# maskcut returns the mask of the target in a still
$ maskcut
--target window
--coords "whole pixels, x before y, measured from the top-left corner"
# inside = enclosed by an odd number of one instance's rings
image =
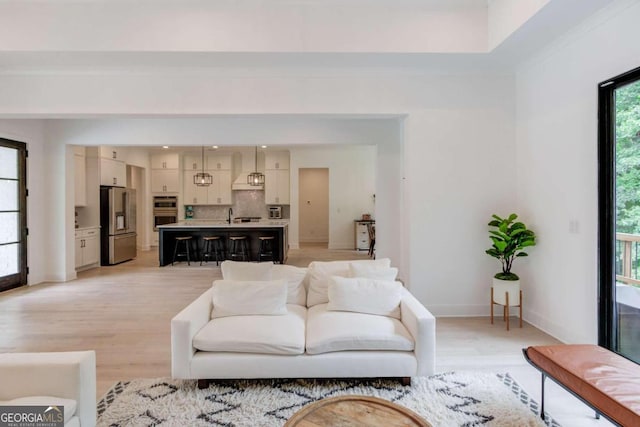
[[[599,84],[599,145],[598,149],[599,169],[599,344],[640,363],[640,68]]]

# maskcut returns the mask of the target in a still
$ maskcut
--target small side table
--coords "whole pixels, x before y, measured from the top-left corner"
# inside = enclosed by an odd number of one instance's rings
[[[509,293],[505,291],[505,304],[502,304],[495,301],[494,294],[494,289],[495,288],[491,287],[491,305],[490,303],[491,311],[491,324],[495,323],[494,322],[494,305],[499,305],[503,306],[503,318],[506,323],[506,328],[508,332],[510,328],[509,315],[509,306],[510,308],[509,299]],[[513,307],[519,307],[519,325],[522,329],[522,300],[523,302],[522,289],[519,292],[519,305],[513,305]]]
[[[331,427],[335,426],[348,427],[368,426],[373,427],[401,426],[410,427],[432,427],[431,424],[409,409],[389,401],[377,397],[353,395],[343,395],[319,400],[304,407],[297,412],[285,423],[284,427]]]

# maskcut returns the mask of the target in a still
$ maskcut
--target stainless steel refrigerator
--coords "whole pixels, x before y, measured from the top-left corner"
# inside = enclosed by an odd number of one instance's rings
[[[101,234],[101,265],[111,265],[134,259],[137,254],[136,241],[137,237],[136,228],[136,190],[119,187],[111,187],[101,186],[100,191],[100,212]]]

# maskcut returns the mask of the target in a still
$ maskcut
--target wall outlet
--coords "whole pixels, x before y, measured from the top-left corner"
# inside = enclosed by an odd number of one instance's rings
[[[569,233],[572,234],[579,234],[580,230],[580,224],[578,220],[576,219],[572,219],[574,220],[570,220],[569,225]]]

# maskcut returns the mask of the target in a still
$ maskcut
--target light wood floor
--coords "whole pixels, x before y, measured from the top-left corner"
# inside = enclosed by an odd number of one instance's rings
[[[94,349],[97,356],[97,396],[101,397],[116,381],[142,377],[170,376],[170,319],[210,286],[213,280],[222,277],[214,262],[200,267],[197,262],[188,267],[185,263],[159,268],[156,251],[140,252],[137,259],[117,266],[101,267],[79,273],[77,280],[64,283],[51,283],[20,288],[0,294],[0,352],[64,351]],[[531,395],[539,399],[539,376],[522,358],[521,349],[529,345],[558,343],[555,339],[526,323],[522,329],[516,327],[507,332],[501,319],[491,326],[488,318],[437,318],[437,370],[441,372],[452,370],[486,370],[498,372],[510,372]],[[605,421],[593,422],[590,410],[552,384],[547,388],[549,409],[565,426],[608,425]],[[289,265],[307,266],[310,260],[322,260],[367,258],[366,252],[327,250],[321,245],[303,245],[302,249],[290,251]]]

